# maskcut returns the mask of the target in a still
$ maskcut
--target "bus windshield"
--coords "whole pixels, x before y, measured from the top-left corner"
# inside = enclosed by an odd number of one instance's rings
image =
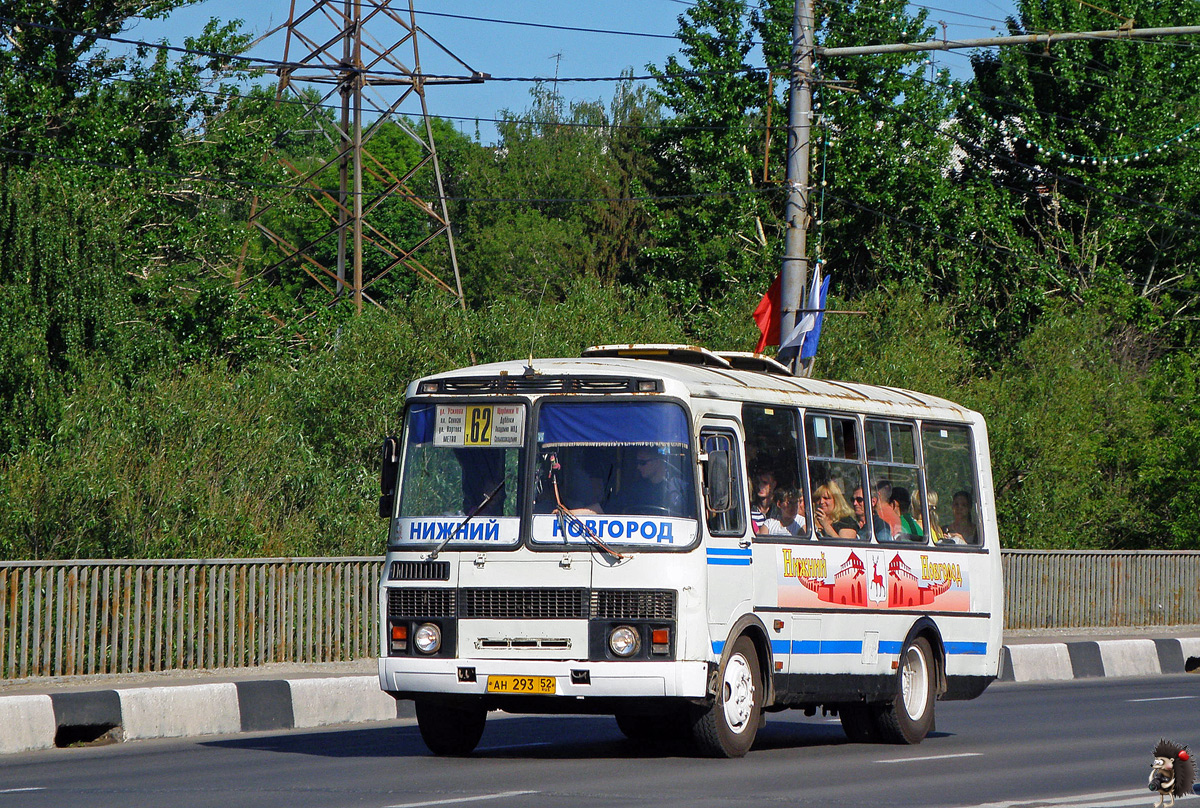
[[[602,537],[605,542],[634,545],[674,544],[695,534],[694,474],[686,412],[676,404],[664,402],[623,401],[619,402],[547,402],[539,410],[537,431],[534,542],[560,543],[586,539],[585,533],[605,531]],[[568,524],[540,515],[557,513],[577,517]],[[609,514],[640,519],[595,519]]]
[[[488,546],[513,546],[519,539],[520,494],[520,461],[523,450],[526,405],[522,404],[421,404],[409,408],[406,430],[398,522],[392,537],[392,544],[439,543],[446,541]]]

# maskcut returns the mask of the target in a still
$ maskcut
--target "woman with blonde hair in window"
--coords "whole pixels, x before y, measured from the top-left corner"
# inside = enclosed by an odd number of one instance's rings
[[[914,491],[912,495],[913,516],[915,520],[934,541],[941,541],[944,536],[937,510],[940,499],[936,491],[928,491],[929,525],[925,525],[922,510],[919,491]]]
[[[835,481],[831,480],[817,488],[814,494],[815,525],[818,536],[822,538],[857,538],[858,526],[854,511],[848,503],[839,484]]]

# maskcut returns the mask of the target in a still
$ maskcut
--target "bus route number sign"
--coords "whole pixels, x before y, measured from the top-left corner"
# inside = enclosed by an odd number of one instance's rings
[[[442,446],[483,447],[519,447],[522,443],[526,408],[521,404],[470,405],[438,405],[434,444]]]

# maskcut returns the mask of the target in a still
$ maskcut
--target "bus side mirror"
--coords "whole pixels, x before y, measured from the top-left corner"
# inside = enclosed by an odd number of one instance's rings
[[[725,512],[731,509],[732,481],[730,463],[730,454],[728,450],[712,450],[707,453],[706,486],[705,494],[709,510],[718,513]]]
[[[380,485],[379,518],[391,518],[394,507],[396,483],[400,464],[399,441],[397,437],[387,437],[382,446],[382,459]]]

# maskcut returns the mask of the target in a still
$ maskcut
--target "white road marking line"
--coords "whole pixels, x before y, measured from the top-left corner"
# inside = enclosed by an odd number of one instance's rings
[[[1107,792],[1049,798],[1042,798],[986,803],[972,806],[968,808],[1054,808],[1080,804],[1084,804],[1088,808],[1122,808],[1126,806],[1146,805],[1148,791],[1140,789],[1115,792]]]
[[[471,802],[499,799],[507,797],[539,793],[532,790],[522,790],[483,795],[460,797],[418,802],[414,802],[387,806],[387,808],[421,808],[428,806],[444,805]]]
[[[1183,700],[1195,699],[1198,696],[1190,695],[1182,695],[1180,696],[1158,697],[1135,699],[1127,700],[1127,703],[1152,702],[1160,701]]]
[[[876,763],[882,763],[886,764],[893,763],[903,763],[923,761],[951,759],[978,756],[982,756],[982,753],[955,753],[949,754],[891,759],[877,760]]]
[[[8,793],[31,792],[45,790],[45,787],[24,787],[20,788],[16,788],[0,789],[0,793]]]

